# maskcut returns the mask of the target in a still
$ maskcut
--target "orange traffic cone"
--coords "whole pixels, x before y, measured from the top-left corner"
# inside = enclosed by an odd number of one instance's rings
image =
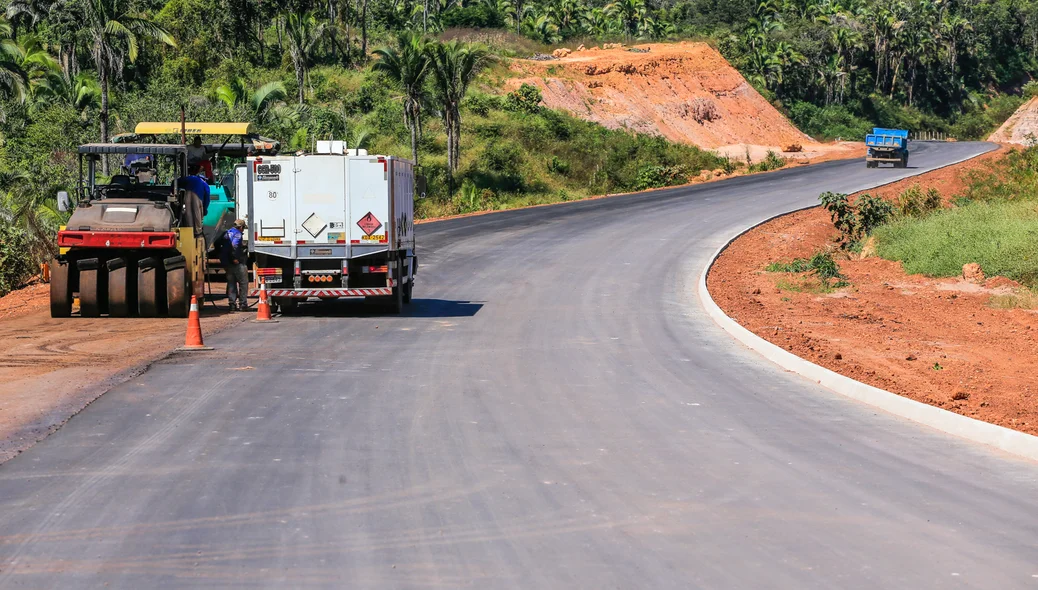
[[[259,301],[257,305],[257,317],[252,321],[259,323],[275,323],[279,321],[272,318],[270,307],[266,294],[266,283],[260,283],[259,297]]]
[[[196,351],[213,350],[213,348],[204,345],[199,316],[199,310],[196,296],[192,295],[191,299],[188,323],[184,346],[177,349],[180,351]]]

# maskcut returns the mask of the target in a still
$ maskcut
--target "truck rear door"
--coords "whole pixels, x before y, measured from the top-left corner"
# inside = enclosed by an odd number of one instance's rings
[[[391,218],[389,186],[389,164],[386,158],[360,156],[348,158],[348,191],[349,197],[347,229],[349,233],[349,242],[358,254],[362,254],[366,251],[378,251],[388,249]]]
[[[293,231],[298,245],[297,256],[302,258],[336,256],[345,258],[346,242],[346,157],[339,155],[309,155],[296,158],[296,173],[295,220]]]
[[[294,191],[294,158],[290,156],[279,156],[252,160],[250,162],[253,168],[251,185],[252,195],[250,227],[255,233],[253,241],[257,246],[266,245],[289,245],[294,237],[291,230],[294,226],[294,204],[292,196]]]

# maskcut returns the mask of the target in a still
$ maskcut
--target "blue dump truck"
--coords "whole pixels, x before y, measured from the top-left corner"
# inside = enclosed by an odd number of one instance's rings
[[[907,168],[909,156],[908,147],[908,130],[902,130],[878,128],[874,128],[872,133],[866,136],[866,142],[867,151],[866,164],[868,168],[876,168],[881,163],[891,163],[896,168]]]

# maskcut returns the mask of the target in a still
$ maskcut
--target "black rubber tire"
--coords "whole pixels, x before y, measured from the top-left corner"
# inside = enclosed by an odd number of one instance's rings
[[[70,275],[70,264],[54,259],[50,263],[50,310],[52,318],[66,318],[71,316],[73,297],[72,283]]]
[[[136,290],[137,282],[135,269],[128,259],[120,257],[107,261],[108,273],[108,308],[110,317],[129,317],[136,312],[137,305]]]
[[[137,275],[138,279],[138,312],[141,317],[156,317],[166,310],[166,293],[165,270],[160,259],[150,257],[141,260],[138,265]]]
[[[906,153],[903,157],[902,167],[904,168],[908,168],[909,160],[909,155]]]
[[[166,286],[168,313],[169,317],[176,318],[184,318],[188,317],[190,307],[191,285],[187,275],[187,269],[183,267],[168,270],[166,274]]]
[[[410,281],[404,286],[403,297],[403,304],[410,304],[412,300],[413,290],[413,276]]]
[[[387,308],[390,313],[399,314],[403,312],[403,292],[404,290],[402,286],[393,287],[392,295],[387,298]]]
[[[107,279],[102,271],[102,265],[97,257],[78,261],[79,281],[80,313],[82,317],[99,317],[103,314],[102,303],[107,304]]]

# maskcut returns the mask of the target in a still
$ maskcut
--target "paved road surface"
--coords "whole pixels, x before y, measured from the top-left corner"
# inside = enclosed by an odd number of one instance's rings
[[[809,204],[825,189],[852,191],[988,150],[981,144],[915,145],[912,170],[867,170],[861,161],[835,162],[692,188],[421,225],[423,256],[416,303],[407,317],[378,317],[350,304],[327,316],[285,318],[279,325],[248,325],[207,342],[219,350],[207,355],[173,357],[104,396],[43,443],[0,467],[0,588],[622,588],[768,588],[811,589],[1038,588],[1038,467],[872,410],[773,367],[737,344],[705,318],[695,296],[695,281],[709,256],[733,232],[768,215]]]

